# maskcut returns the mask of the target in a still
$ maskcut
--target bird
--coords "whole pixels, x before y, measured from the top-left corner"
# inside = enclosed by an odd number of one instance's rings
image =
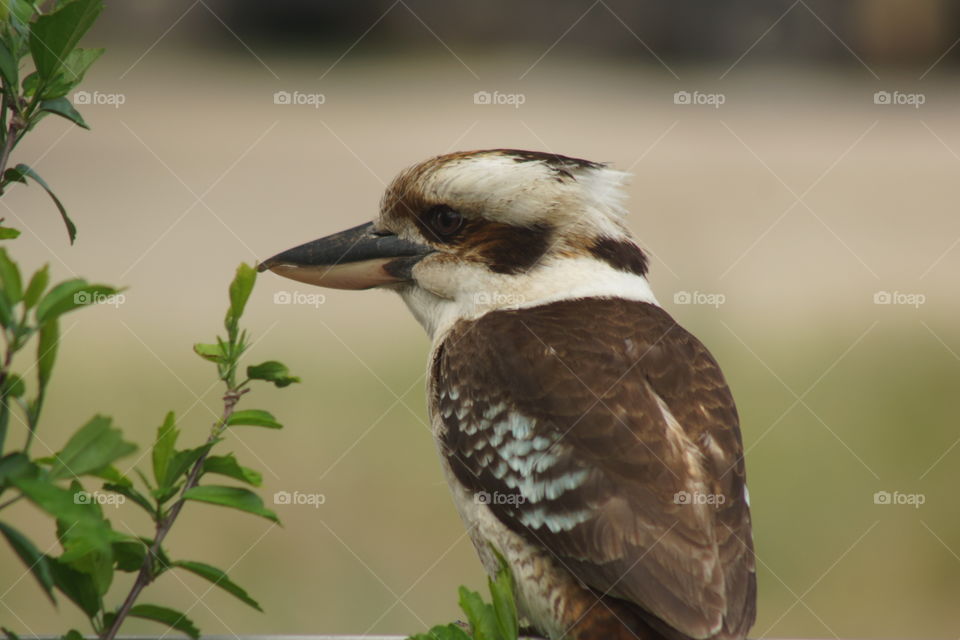
[[[648,281],[649,257],[626,226],[625,186],[629,176],[604,163],[538,151],[492,149],[442,154],[402,170],[385,190],[378,215],[370,222],[295,247],[265,260],[257,267],[297,281],[335,289],[385,289],[397,292],[431,339],[428,390],[430,425],[453,500],[487,573],[493,576],[504,562],[512,572],[518,611],[536,632],[552,640],[731,640],[744,638],[755,620],[757,588],[751,518],[739,418],[732,394],[715,357],[659,304]]]

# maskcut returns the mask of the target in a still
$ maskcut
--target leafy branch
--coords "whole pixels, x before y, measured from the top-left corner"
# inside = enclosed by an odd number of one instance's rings
[[[247,333],[239,330],[239,320],[255,283],[256,271],[248,265],[241,264],[230,287],[230,304],[225,321],[227,340],[218,338],[216,354],[206,345],[196,345],[194,349],[206,359],[216,362],[220,379],[226,384],[222,412],[202,446],[182,451],[175,450],[178,435],[174,415],[170,412],[158,430],[153,449],[153,475],[157,486],[149,491],[155,503],[129,486],[111,486],[107,488],[124,494],[148,510],[155,519],[155,533],[140,565],[136,580],[117,612],[107,617],[108,626],[101,634],[102,640],[113,640],[127,615],[163,621],[195,638],[196,628],[183,615],[155,605],[134,605],[142,590],[164,571],[173,566],[183,568],[206,578],[260,611],[260,606],[220,570],[204,563],[167,560],[162,545],[187,500],[206,502],[240,509],[278,522],[276,515],[265,508],[256,494],[244,488],[199,484],[205,473],[219,473],[258,487],[261,480],[260,474],[238,464],[233,456],[210,457],[211,448],[220,442],[228,426],[244,424],[280,427],[269,413],[261,410],[238,412],[236,407],[241,397],[250,390],[248,384],[254,379],[267,380],[281,387],[299,381],[277,363],[267,363],[247,368],[247,379],[237,384],[236,371],[240,358],[248,346]],[[180,496],[167,510],[163,505],[175,495]],[[249,416],[269,418],[271,424],[267,425]],[[266,371],[264,364],[278,364]]]
[[[467,619],[467,624],[455,623],[434,626],[428,632],[411,636],[407,640],[518,640],[520,633],[518,615],[514,593],[514,582],[512,574],[505,560],[495,548],[490,547],[500,562],[500,567],[495,576],[488,579],[488,586],[491,596],[491,603],[485,602],[480,594],[463,586],[459,586],[459,605]]]
[[[28,177],[41,186],[53,200],[66,226],[71,244],[76,238],[76,228],[61,202],[48,185],[30,166],[22,163],[7,169],[11,153],[27,133],[49,113],[65,118],[79,126],[90,129],[66,96],[83,78],[89,68],[103,53],[105,49],[83,49],[76,46],[103,10],[102,0],[77,0],[52,2],[49,13],[40,13],[36,3],[20,0],[4,0],[0,5],[0,80],[3,86],[0,101],[0,196],[13,181],[26,184]],[[21,61],[29,56],[33,63],[34,71],[21,78]],[[17,237],[19,231],[0,229],[0,238]]]
[[[255,283],[256,270],[241,263],[229,290],[230,305],[224,322],[227,335],[212,345],[196,344],[194,350],[217,365],[218,376],[225,386],[222,411],[201,446],[178,450],[179,429],[171,411],[157,430],[151,453],[152,480],[137,470],[142,489],[114,466],[115,461],[137,450],[105,416],[95,416],[78,430],[60,451],[49,457],[29,458],[28,448],[40,418],[42,402],[54,364],[58,344],[56,327],[59,317],[118,291],[112,288],[72,279],[45,291],[47,266],[36,273],[24,291],[16,264],[0,248],[0,317],[7,349],[0,375],[3,399],[0,408],[4,436],[11,414],[11,399],[25,416],[28,432],[24,448],[0,456],[0,496],[16,494],[0,503],[1,510],[24,498],[55,518],[62,554],[54,556],[40,552],[28,537],[6,522],[0,521],[0,531],[54,604],[56,589],[85,612],[95,633],[105,640],[113,639],[128,616],[159,621],[196,638],[200,632],[185,615],[163,606],[136,603],[143,590],[165,571],[176,568],[198,574],[259,611],[260,605],[220,569],[199,561],[172,561],[162,545],[188,500],[234,508],[278,522],[276,515],[265,507],[260,497],[248,488],[203,483],[211,473],[254,487],[261,486],[262,474],[241,465],[232,454],[212,455],[214,447],[224,440],[228,428],[244,425],[281,428],[272,414],[260,409],[237,410],[238,404],[254,381],[265,381],[282,388],[298,381],[280,362],[272,361],[246,367],[243,379],[238,381],[240,362],[249,345],[248,335],[238,324]],[[153,537],[135,537],[114,530],[102,514],[100,494],[87,492],[80,481],[83,475],[103,479],[102,490],[144,508],[154,522]],[[37,334],[37,396],[25,401],[24,379],[10,370],[11,355],[25,346],[27,336]],[[106,608],[104,599],[116,571],[135,572],[138,577],[116,611]],[[59,485],[68,480],[68,489]]]
[[[229,288],[229,305],[224,321],[225,335],[212,344],[195,344],[195,353],[216,364],[218,377],[225,385],[222,410],[200,446],[177,449],[180,432],[173,411],[167,414],[151,447],[151,478],[134,468],[139,484],[117,468],[117,462],[137,450],[107,416],[96,415],[74,432],[60,450],[46,457],[32,456],[60,343],[59,322],[63,315],[100,303],[121,302],[123,293],[117,288],[76,278],[50,286],[50,269],[45,265],[25,280],[17,263],[0,247],[0,512],[22,500],[53,517],[60,553],[45,553],[8,521],[0,520],[0,533],[54,606],[62,594],[86,615],[95,634],[104,640],[112,640],[130,616],[156,621],[198,639],[200,632],[184,614],[160,605],[138,603],[142,591],[167,570],[178,569],[194,573],[260,611],[260,605],[222,570],[200,561],[171,560],[163,543],[189,501],[225,506],[279,522],[257,494],[246,487],[260,487],[262,474],[239,463],[232,453],[214,456],[213,451],[226,437],[228,428],[243,425],[282,428],[272,414],[260,409],[237,409],[255,380],[283,387],[298,381],[280,362],[270,361],[247,367],[242,381],[237,378],[250,339],[239,323],[257,277],[251,266],[241,263]],[[14,148],[44,116],[53,113],[87,129],[86,123],[65,97],[104,50],[75,47],[103,9],[100,0],[52,0],[46,3],[23,0],[2,0],[0,10],[0,197],[11,183],[32,180],[47,191],[62,216],[72,243],[77,229],[45,181],[27,164],[7,168]],[[101,506],[127,501],[146,511],[153,523],[152,536],[134,536],[113,529]],[[133,585],[115,609],[105,604],[117,572],[136,573]],[[37,374],[32,382],[13,370],[16,357],[35,342],[36,348],[31,367]],[[10,449],[11,417],[24,427],[22,448]],[[243,486],[206,483],[211,474],[238,482]],[[0,226],[0,240],[18,238],[20,231]],[[82,484],[90,478],[101,482],[100,490],[88,491]],[[21,65],[29,57],[35,70],[21,78]],[[69,630],[64,640],[83,640],[79,631]],[[15,632],[2,628],[7,637],[16,640]]]

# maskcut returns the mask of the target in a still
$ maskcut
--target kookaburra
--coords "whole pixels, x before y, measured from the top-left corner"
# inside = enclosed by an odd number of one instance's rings
[[[683,328],[657,303],[646,278],[649,260],[625,226],[623,174],[597,162],[538,152],[499,149],[440,155],[405,170],[388,186],[375,221],[284,251],[258,267],[305,283],[341,289],[385,288],[398,292],[430,337],[428,400],[432,429],[452,496],[488,574],[498,571],[500,554],[514,572],[518,610],[536,630],[552,639],[743,639],[755,618],[756,580],[749,505],[737,409],[719,366],[703,344]]]

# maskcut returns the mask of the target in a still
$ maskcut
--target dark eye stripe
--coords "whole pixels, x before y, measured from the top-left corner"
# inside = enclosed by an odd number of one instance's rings
[[[476,232],[471,235],[476,253],[483,257],[491,270],[497,273],[512,274],[522,273],[534,268],[550,247],[553,229],[549,226],[540,224],[529,227],[521,227],[498,223],[487,222]]]
[[[597,239],[590,248],[590,252],[597,258],[609,264],[614,269],[643,276],[647,273],[648,266],[646,254],[637,246],[631,242],[606,237]]]
[[[481,217],[465,217],[449,205],[435,204],[421,207],[419,213],[411,216],[426,239],[434,243],[457,246],[456,253],[468,259],[479,259],[496,273],[511,274],[522,273],[533,269],[549,248],[553,237],[553,228],[549,225],[518,226],[486,220]],[[410,212],[410,204],[405,207]]]

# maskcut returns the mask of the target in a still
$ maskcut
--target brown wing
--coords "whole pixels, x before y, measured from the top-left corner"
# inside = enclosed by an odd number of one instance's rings
[[[705,347],[658,306],[612,298],[560,302],[520,311],[499,311],[455,326],[434,360],[433,407],[444,418],[443,450],[459,480],[472,490],[491,495],[490,507],[505,524],[551,552],[584,583],[600,593],[631,601],[689,637],[743,638],[755,618],[755,572],[739,425],[735,405],[719,368]]]

